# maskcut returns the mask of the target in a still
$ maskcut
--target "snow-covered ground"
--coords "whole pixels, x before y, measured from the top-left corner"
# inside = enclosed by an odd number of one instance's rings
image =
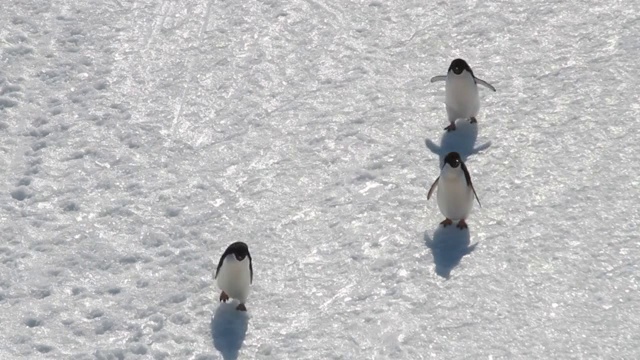
[[[368,1],[8,0],[0,4],[0,243],[0,359],[191,359],[319,359],[640,358],[640,214],[639,115],[640,1],[586,1]],[[463,151],[483,207],[475,207],[467,231],[437,228],[442,218],[435,200],[426,201],[427,189],[438,175],[438,156],[452,147]],[[429,84],[431,76],[443,74],[454,57],[466,58],[477,75],[497,87],[496,94],[482,88],[478,128],[462,124],[456,133],[445,134],[444,84]],[[233,241],[248,242],[254,261],[254,284],[245,315],[217,302],[218,294],[211,276],[221,252]]]

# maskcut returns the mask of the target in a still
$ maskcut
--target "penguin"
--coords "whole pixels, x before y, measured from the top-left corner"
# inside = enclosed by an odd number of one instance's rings
[[[214,277],[217,281],[217,285],[221,291],[219,299],[221,302],[225,302],[232,298],[237,299],[240,303],[235,310],[243,311],[247,311],[245,303],[249,294],[250,286],[252,284],[253,276],[252,259],[247,245],[243,242],[235,242],[227,248],[220,258]]]
[[[495,92],[496,90],[492,85],[485,81],[474,76],[473,71],[464,59],[457,58],[451,62],[447,75],[439,75],[432,78],[429,82],[446,81],[446,89],[445,100],[446,108],[450,125],[444,128],[448,131],[452,131],[456,129],[455,121],[460,118],[468,118],[472,124],[477,122],[475,117],[477,116],[480,106],[477,84],[482,85]]]
[[[449,225],[453,224],[453,220],[459,220],[457,226],[461,230],[468,227],[465,221],[472,209],[474,196],[480,207],[481,205],[479,199],[474,189],[468,169],[457,152],[450,152],[446,156],[439,176],[430,187],[427,197],[429,200],[437,186],[437,200],[440,211],[444,215],[446,219],[440,223],[445,227]]]

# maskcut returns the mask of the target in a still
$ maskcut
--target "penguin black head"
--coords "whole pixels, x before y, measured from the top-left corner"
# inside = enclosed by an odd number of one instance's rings
[[[462,164],[462,160],[460,156],[457,152],[451,152],[446,155],[444,162],[445,164],[449,164],[452,168],[456,168]]]
[[[458,58],[451,62],[450,66],[448,70],[449,72],[453,71],[456,75],[460,75],[464,71],[466,71],[473,75],[473,73],[470,67],[465,60]]]
[[[228,247],[223,255],[223,258],[229,255],[233,254],[238,261],[242,261],[245,257],[249,257],[250,258],[248,247],[244,242],[235,242]]]

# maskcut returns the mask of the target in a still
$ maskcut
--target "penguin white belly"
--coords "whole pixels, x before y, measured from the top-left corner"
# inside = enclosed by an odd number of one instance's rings
[[[467,186],[466,181],[463,176],[458,176],[454,177],[440,177],[437,190],[437,200],[440,211],[447,219],[455,220],[466,219],[470,213],[473,205],[473,196],[471,188]]]
[[[242,303],[245,302],[249,294],[251,280],[251,276],[248,257],[239,262],[230,255],[224,262],[217,277],[217,286],[230,297],[238,300]]]
[[[470,74],[447,77],[445,101],[448,115],[450,122],[460,118],[468,118],[477,116],[480,106],[477,86]]]

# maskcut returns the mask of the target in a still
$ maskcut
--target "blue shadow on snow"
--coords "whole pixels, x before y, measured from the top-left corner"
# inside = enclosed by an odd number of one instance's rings
[[[492,145],[490,141],[474,149],[478,134],[478,124],[471,124],[468,119],[458,119],[456,122],[456,130],[449,132],[445,131],[441,139],[439,146],[429,139],[425,140],[426,147],[432,152],[439,156],[440,169],[443,164],[444,158],[448,153],[454,151],[459,153],[463,161],[466,161],[468,157],[486,149]]]
[[[239,351],[243,344],[248,327],[248,313],[236,310],[237,303],[235,302],[222,303],[219,305],[211,321],[211,333],[214,346],[221,354],[224,360],[237,360]]]
[[[471,253],[475,248],[477,243],[470,246],[470,234],[469,229],[458,229],[455,223],[446,227],[439,225],[435,231],[432,239],[429,235],[428,231],[425,231],[424,236],[425,245],[431,249],[434,259],[436,274],[446,279],[449,279],[451,271],[458,265],[463,257]]]

